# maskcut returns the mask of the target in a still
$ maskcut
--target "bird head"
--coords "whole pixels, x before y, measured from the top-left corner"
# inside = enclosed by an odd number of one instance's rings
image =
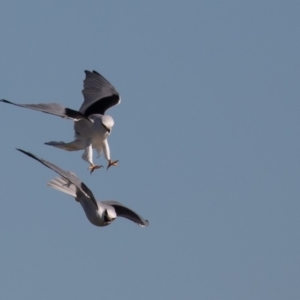
[[[109,133],[114,125],[114,121],[112,117],[108,115],[103,115],[102,118],[102,124],[105,129],[106,129]]]
[[[115,210],[113,209],[105,209],[103,213],[104,225],[108,225],[115,220],[117,216]]]

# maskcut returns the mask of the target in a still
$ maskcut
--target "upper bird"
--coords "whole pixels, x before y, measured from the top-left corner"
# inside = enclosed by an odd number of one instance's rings
[[[121,99],[119,94],[113,86],[101,75],[97,71],[92,71],[85,71],[86,76],[83,82],[83,87],[82,93],[85,100],[78,111],[68,108],[56,103],[40,104],[17,104],[4,99],[0,100],[2,102],[47,113],[74,120],[75,140],[68,143],[51,141],[45,144],[69,151],[85,150],[81,157],[90,164],[89,168],[91,173],[102,166],[93,164],[93,149],[97,150],[99,156],[103,150],[105,158],[108,162],[107,169],[111,166],[117,166],[118,160],[112,162],[110,155],[110,151],[107,139],[111,132],[114,122],[113,118],[105,113],[107,109],[120,103]]]
[[[136,223],[142,227],[148,226],[149,222],[127,207],[116,201],[104,201],[100,202],[96,200],[91,190],[73,173],[65,171],[57,166],[28,152],[18,148],[17,150],[31,157],[60,175],[62,177],[56,177],[48,182],[48,186],[70,195],[75,198],[76,201],[80,203],[89,221],[96,226],[106,226],[115,220],[117,216],[126,218]]]

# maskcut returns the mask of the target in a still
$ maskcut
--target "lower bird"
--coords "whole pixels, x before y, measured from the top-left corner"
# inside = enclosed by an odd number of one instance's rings
[[[88,219],[93,225],[102,227],[110,224],[118,217],[123,217],[132,221],[143,227],[148,226],[149,222],[133,211],[117,201],[96,201],[96,200],[91,190],[72,172],[68,172],[49,162],[43,159],[38,157],[31,153],[21,149],[16,149],[19,151],[38,161],[45,166],[49,168],[61,176],[53,179],[48,182],[48,186],[74,197],[76,201],[80,203]]]

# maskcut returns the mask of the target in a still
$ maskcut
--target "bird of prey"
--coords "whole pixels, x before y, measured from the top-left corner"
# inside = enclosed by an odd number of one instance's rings
[[[18,148],[17,150],[38,161],[45,166],[49,168],[61,176],[53,179],[48,182],[48,186],[70,195],[75,198],[76,201],[80,203],[88,219],[93,225],[103,227],[101,226],[106,226],[113,222],[118,217],[124,217],[136,223],[142,227],[148,226],[149,222],[127,207],[116,201],[104,201],[100,202],[96,200],[91,190],[73,173],[65,171],[57,166],[43,159],[38,157],[31,153]]]
[[[85,150],[82,156],[83,160],[87,161],[89,164],[90,173],[102,167],[101,165],[94,165],[93,160],[93,148],[97,151],[99,157],[103,150],[105,158],[108,162],[107,169],[111,166],[117,166],[119,160],[111,161],[109,144],[107,139],[111,132],[114,122],[113,118],[105,113],[107,109],[120,103],[121,99],[119,94],[113,86],[101,75],[97,71],[92,71],[85,71],[86,76],[83,82],[84,87],[82,91],[84,99],[83,103],[78,111],[68,108],[56,103],[28,104],[17,104],[4,99],[0,100],[2,102],[26,108],[31,109],[58,116],[74,120],[74,125],[75,137],[74,141],[68,143],[51,141],[44,144],[70,151]]]

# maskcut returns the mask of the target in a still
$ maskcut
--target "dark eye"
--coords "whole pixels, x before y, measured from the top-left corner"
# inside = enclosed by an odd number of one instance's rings
[[[107,130],[105,131],[110,132],[110,129],[108,128],[102,123],[102,126]]]

